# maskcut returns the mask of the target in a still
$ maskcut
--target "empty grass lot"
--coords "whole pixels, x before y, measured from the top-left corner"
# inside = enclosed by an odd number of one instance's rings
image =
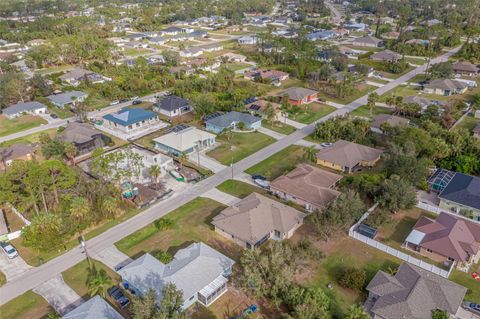
[[[296,131],[294,127],[279,121],[275,121],[274,123],[270,123],[270,122],[265,120],[262,122],[262,126],[273,131],[277,132],[281,134],[288,135]]]
[[[270,180],[272,180],[294,169],[297,164],[303,161],[304,150],[303,147],[295,145],[291,145],[252,167],[244,171],[249,174],[260,174],[266,177]]]
[[[382,114],[392,114],[392,109],[376,106],[373,111],[371,116],[369,108],[365,105],[364,105],[349,113],[353,116],[365,117],[369,118]]]
[[[322,99],[342,104],[347,104],[363,96],[369,92],[373,91],[378,88],[377,87],[365,84],[358,84],[353,94],[345,97],[343,98],[336,97],[335,95],[323,92],[319,92],[318,97]]]
[[[271,137],[258,132],[252,132],[250,133],[233,133],[230,139],[228,141],[225,135],[221,135],[217,137],[217,141],[220,145],[211,151],[208,152],[207,155],[217,160],[224,165],[230,165],[233,156],[233,162],[235,163],[265,147],[275,142],[275,139]]]
[[[0,115],[0,136],[6,136],[18,132],[30,129],[39,126],[43,124],[47,124],[47,121],[38,116],[28,115],[24,115],[14,119],[9,119],[4,116]]]
[[[389,91],[381,96],[379,102],[385,102],[387,97],[392,95],[397,96],[407,97],[408,96],[417,96],[421,92],[420,90],[410,86],[402,85],[401,85],[390,91]],[[422,93],[421,96],[428,99],[442,101],[447,101],[456,97],[450,97],[434,94],[428,94]]]
[[[19,296],[5,304],[0,307],[0,318],[23,319],[42,318],[46,317],[49,312],[53,311],[45,299],[35,293],[31,291],[27,291],[27,292]]]
[[[87,280],[89,272],[89,265],[87,260],[83,260],[83,261],[68,269],[62,273],[64,280],[74,291],[85,299],[91,298],[88,294]],[[105,270],[112,280],[112,286],[119,283],[121,280],[120,276],[111,269],[102,263],[98,261],[94,260],[93,263],[94,266],[97,271]]]
[[[115,244],[119,250],[135,259],[147,252],[154,254],[159,251],[167,251],[173,255],[180,249],[188,246],[194,242],[203,242],[233,258],[239,257],[240,247],[229,241],[213,231],[213,227],[210,223],[214,216],[223,210],[226,206],[213,200],[205,198],[199,197],[171,212],[166,217],[174,221],[173,228],[165,230],[158,230],[153,223],[126,237]]]
[[[317,103],[311,103],[306,105],[297,107],[301,110],[297,113],[289,115],[289,118],[300,123],[309,124],[329,114],[334,111],[335,111],[335,107],[323,104]]]

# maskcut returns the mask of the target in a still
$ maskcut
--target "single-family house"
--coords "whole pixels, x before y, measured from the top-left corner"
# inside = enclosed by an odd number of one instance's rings
[[[341,193],[334,188],[343,176],[305,164],[300,164],[293,170],[285,175],[279,177],[270,183],[270,191],[275,195],[287,201],[292,201],[304,207],[309,211],[322,210],[337,198]]]
[[[123,316],[118,313],[108,302],[98,295],[96,295],[87,301],[81,304],[63,316],[62,315],[62,319],[94,319],[123,319]]]
[[[78,86],[81,82],[86,80],[87,78],[89,82],[93,84],[99,83],[103,83],[106,81],[111,81],[112,79],[93,72],[85,69],[77,68],[60,76],[59,78],[61,81],[73,86]]]
[[[397,53],[387,49],[373,54],[370,57],[371,60],[376,61],[395,63],[401,59],[402,57],[401,55]]]
[[[132,33],[130,34],[129,34],[125,37],[130,41],[138,41],[142,40],[145,36],[145,34],[141,33]]]
[[[168,70],[170,74],[179,75],[183,74],[188,75],[195,73],[195,69],[191,67],[183,65],[180,66],[172,67]]]
[[[460,318],[455,316],[459,310],[467,290],[466,288],[447,279],[414,265],[407,263],[402,263],[394,276],[382,271],[377,272],[366,288],[368,292],[368,297],[364,306],[373,319],[397,319],[401,318],[416,319],[431,319],[433,310],[439,310],[446,311],[451,317]]]
[[[242,63],[246,61],[246,56],[229,52],[220,56],[220,58],[226,58],[224,59],[228,62],[238,63]]]
[[[214,217],[212,222],[216,232],[245,248],[250,249],[255,249],[270,239],[277,240],[289,239],[300,226],[307,215],[289,206],[281,203],[254,192],[238,202],[227,208]]]
[[[466,92],[468,88],[468,84],[464,82],[456,80],[446,79],[435,79],[424,85],[423,89],[426,93],[435,94],[446,96],[449,96],[457,94],[462,94]]]
[[[425,46],[429,45],[430,41],[425,39],[411,39],[407,41],[404,43],[411,45],[421,45]]]
[[[174,36],[183,31],[182,30],[182,29],[178,27],[173,26],[161,30],[162,35],[167,35]]]
[[[234,261],[204,243],[199,242],[182,249],[178,250],[173,259],[170,263],[164,264],[148,253],[131,262],[118,271],[124,283],[130,289],[136,292],[136,294],[142,296],[152,289],[155,291],[158,305],[163,298],[162,293],[163,288],[168,284],[174,284],[183,294],[183,303],[182,308],[186,309],[197,302],[206,307],[210,305],[228,290],[227,284],[228,278],[231,274]]]
[[[104,124],[105,127],[125,133],[128,133],[139,129],[143,129],[148,126],[158,123],[160,121],[156,113],[142,108],[132,108],[126,107],[115,113],[111,113],[103,116]]]
[[[169,130],[167,134],[161,136],[153,140],[156,148],[168,154],[172,154],[176,156],[183,153],[189,154],[195,151],[207,148],[216,144],[215,135],[198,129],[194,127],[190,127],[185,125],[179,125]]]
[[[374,48],[381,47],[384,45],[384,41],[375,37],[369,35],[369,36],[360,37],[353,40],[352,43],[353,46],[362,47],[370,47]]]
[[[324,31],[319,31],[310,33],[306,35],[306,39],[310,40],[311,41],[321,41],[331,39],[335,37],[336,37],[336,33],[330,30],[326,30]]]
[[[103,134],[99,131],[94,128],[89,124],[85,123],[73,122],[69,122],[66,126],[64,130],[58,135],[60,139],[66,142],[70,142],[74,144],[77,150],[77,154],[80,155],[88,153],[92,151],[97,148],[102,148],[112,143],[111,138]]]
[[[253,130],[258,129],[261,125],[262,118],[252,115],[249,113],[243,113],[235,111],[232,111],[225,114],[218,114],[214,117],[210,117],[209,119],[205,121],[206,128],[207,130],[218,134],[225,130],[230,128],[234,130],[239,128],[241,122],[245,129],[249,130]]]
[[[475,176],[464,174],[443,169],[439,169],[429,178],[428,183],[431,190],[438,193],[438,197],[440,201],[439,206],[446,210],[458,213],[463,210],[464,211],[471,212],[476,219],[480,220],[480,178]]]
[[[365,31],[367,28],[368,30],[368,25],[364,24],[365,23],[348,22],[343,27],[348,30],[357,31]]]
[[[480,110],[476,110],[474,114],[474,116],[476,119],[480,119]]]
[[[268,80],[272,83],[279,83],[288,79],[289,78],[289,74],[285,72],[277,70],[267,69],[256,69],[258,70],[248,71],[244,73],[244,77],[245,79],[254,80],[259,79],[264,80]]]
[[[166,43],[167,41],[167,39],[163,37],[150,37],[149,39],[148,37],[148,42],[152,43],[150,44],[158,45],[162,45]]]
[[[413,250],[418,253],[433,260],[446,264],[456,264],[457,268],[464,268],[468,269],[471,265],[479,262],[480,258],[480,224],[468,220],[451,214],[443,212],[434,220],[424,216],[418,220],[410,233],[405,240],[404,247]]]
[[[254,35],[253,36],[247,35],[249,36],[245,36],[238,38],[238,43],[241,45],[253,45],[257,44],[258,38],[258,37]]]
[[[32,146],[25,144],[18,143],[5,147],[0,147],[0,171],[4,171],[7,167],[11,165],[13,161],[17,160],[21,160],[28,161],[34,159],[34,150]]]
[[[317,100],[318,91],[313,90],[300,87],[290,87],[282,92],[279,96],[283,99],[284,96],[288,96],[289,103],[293,105],[301,105],[312,102]]]
[[[389,32],[388,32],[381,34],[381,36],[383,39],[396,40],[400,35],[400,33],[395,31],[391,31]]]
[[[453,64],[452,67],[455,74],[467,76],[473,77],[471,76],[477,76],[479,71],[478,67],[470,62],[465,61],[463,62],[458,62]]]
[[[405,118],[400,117],[388,114],[380,114],[375,117],[370,127],[371,131],[376,133],[383,134],[383,127],[384,125],[388,125],[390,127],[405,126],[409,124],[409,120]]]
[[[35,101],[29,102],[20,102],[16,104],[8,106],[8,107],[2,110],[2,114],[11,119],[18,117],[24,114],[38,115],[47,113],[47,106],[39,102]]]
[[[430,105],[435,105],[441,107],[445,106],[445,102],[435,100],[431,100],[417,95],[418,96],[410,96],[404,97],[403,102],[407,104],[416,104],[420,106],[423,113]]]
[[[343,140],[339,140],[332,145],[332,146],[321,149],[317,154],[317,164],[336,170],[350,173],[361,167],[374,167],[379,160],[383,151],[359,144]]]
[[[153,109],[156,111],[169,117],[176,117],[191,112],[193,109],[191,105],[189,100],[173,95],[168,95],[170,96],[165,96],[160,99],[156,104],[155,102]]]
[[[333,58],[338,57],[343,57],[347,58],[347,56],[339,51],[331,49],[325,49],[323,50],[319,50],[317,54],[317,60],[323,62],[331,62]]]
[[[202,55],[204,52],[202,48],[198,47],[193,47],[188,49],[182,50],[178,54],[182,57],[196,57]]]
[[[269,106],[269,105],[273,108],[276,115],[276,119],[278,120],[281,112],[281,105],[277,103],[272,102],[265,100],[257,100],[252,102],[245,105],[246,110],[252,114],[253,115],[259,115],[263,117],[265,116],[265,111]]]
[[[153,55],[146,57],[147,61],[148,64],[153,65],[160,64],[164,64],[166,62],[164,56],[162,55]]]
[[[70,91],[65,93],[55,94],[47,96],[47,100],[48,98],[52,104],[56,106],[61,108],[65,108],[66,106],[70,107],[74,107],[77,103],[80,103],[84,101],[88,96],[88,94],[80,91]]]

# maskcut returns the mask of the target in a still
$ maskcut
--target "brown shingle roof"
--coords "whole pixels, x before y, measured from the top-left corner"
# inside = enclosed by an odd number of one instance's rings
[[[373,54],[373,55],[370,56],[370,59],[378,61],[395,61],[400,60],[402,56],[401,55],[397,53],[387,49]]]
[[[343,140],[338,140],[340,141],[335,142],[333,146],[325,148],[321,150],[317,154],[317,159],[323,160],[328,162],[337,164],[343,167],[348,167],[352,168],[359,164],[360,162],[365,161],[372,161],[378,158],[384,151],[347,141]]]
[[[0,148],[0,158],[3,158],[4,161],[14,160],[28,155],[33,153],[34,151],[32,146],[25,144],[17,143],[19,144],[14,144],[8,147],[6,147]]]
[[[451,314],[455,314],[461,304],[467,289],[442,277],[408,263],[402,263],[394,277],[381,271],[378,272],[368,285],[366,289],[370,292],[379,296],[373,305],[370,311],[379,316],[386,319],[431,319],[431,311],[437,309],[444,310]]]
[[[331,188],[343,177],[340,175],[336,174],[305,164],[300,164],[295,169],[284,176],[281,176],[276,179],[270,184],[271,188],[277,189],[283,192],[294,196],[314,205],[321,207],[326,207],[329,203],[337,198],[341,193],[338,191]]]
[[[266,235],[274,230],[282,232],[287,232],[300,222],[306,215],[291,207],[256,193],[252,193],[237,203],[225,209],[218,215],[213,218],[212,224],[226,232],[253,245]]]
[[[480,225],[474,223],[464,219],[456,217],[450,214],[445,213],[441,213],[436,220],[432,220],[425,217],[420,218],[414,227],[415,230],[425,234],[419,245],[429,249],[444,256],[450,257],[459,260],[466,261],[469,254],[476,254],[480,249]]]
[[[463,71],[470,72],[475,73],[473,72],[478,72],[478,67],[473,64],[469,62],[458,62],[452,65],[454,71]]]

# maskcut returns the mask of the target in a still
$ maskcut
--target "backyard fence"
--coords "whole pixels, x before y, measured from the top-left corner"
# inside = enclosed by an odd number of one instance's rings
[[[463,216],[454,212],[443,209],[437,206],[431,205],[420,201],[416,203],[416,207],[436,214],[445,213],[452,215],[453,215],[458,218],[461,218],[474,223],[480,224],[480,221]]]

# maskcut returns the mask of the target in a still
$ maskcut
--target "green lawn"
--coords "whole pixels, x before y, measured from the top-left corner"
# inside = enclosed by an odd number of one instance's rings
[[[364,105],[349,113],[353,116],[366,117],[371,118],[369,117],[376,116],[382,114],[391,114],[392,110],[388,108],[377,106],[374,109],[371,116],[369,108],[365,105]]]
[[[9,146],[18,143],[30,144],[33,143],[38,143],[40,134],[45,133],[49,134],[52,137],[54,137],[57,131],[56,129],[50,129],[40,132],[36,133],[22,137],[11,140],[5,142],[4,146]]]
[[[226,68],[234,72],[237,71],[251,67],[251,65],[246,63],[236,62],[238,63],[228,63],[224,65]]]
[[[39,126],[43,124],[47,124],[47,121],[38,116],[28,115],[24,115],[14,119],[9,119],[4,116],[0,115],[0,136],[6,136],[18,132],[30,129]]]
[[[309,124],[327,115],[336,110],[336,108],[332,106],[327,105],[318,103],[313,103],[303,106],[299,106],[300,111],[297,113],[289,113],[289,118],[300,123]]]
[[[265,195],[269,192],[259,187],[243,182],[235,180],[228,180],[216,187],[221,191],[236,197],[240,198],[244,198],[254,192]]]
[[[246,157],[271,144],[275,142],[275,139],[271,137],[258,132],[244,133],[235,133],[230,134],[232,135],[228,141],[227,138],[224,134],[217,136],[217,141],[220,145],[207,153],[207,155],[217,160],[224,165],[229,165],[232,161],[232,157],[234,163],[241,160]]]
[[[465,129],[466,129],[470,132],[472,132],[472,131],[480,121],[478,118],[477,120],[471,112],[470,114],[465,117],[462,121],[455,126],[454,130]]]
[[[411,63],[417,65],[422,65],[426,63],[426,60],[421,58],[415,58],[409,57],[405,57],[405,61],[409,63]]]
[[[34,70],[36,71],[33,71],[37,74],[43,75],[48,74],[61,72],[72,69],[75,67],[71,65],[63,65],[61,66],[57,66],[46,68]]]
[[[472,271],[480,272],[480,262],[471,268],[469,273],[462,272],[458,270],[454,269],[450,275],[449,280],[457,283],[467,288],[468,289],[465,298],[466,301],[480,302],[480,286],[479,282],[474,279],[471,275]]]
[[[308,280],[306,284],[310,286],[320,287],[329,295],[332,297],[332,309],[335,314],[342,313],[351,305],[355,303],[363,303],[366,297],[366,293],[344,288],[339,285],[338,281],[344,269],[352,266],[365,270],[367,274],[367,282],[371,280],[376,273],[380,270],[387,271],[389,267],[394,268],[398,267],[402,263],[399,259],[364,244],[351,238],[346,237],[339,240],[323,260],[321,260],[317,268]],[[333,289],[328,289],[327,285],[333,282]]]
[[[288,135],[296,131],[297,130],[293,127],[289,125],[279,121],[275,121],[272,125],[269,121],[264,120],[262,123],[262,126],[273,131],[286,135]]]
[[[359,84],[353,94],[343,98],[340,98],[333,95],[328,94],[324,92],[319,92],[318,97],[322,99],[342,104],[347,104],[365,95],[369,92],[373,91],[377,89],[377,87],[365,84]]]
[[[420,90],[410,86],[405,85],[401,85],[394,89],[390,91],[389,91],[381,96],[379,102],[385,102],[385,101],[387,97],[392,95],[405,97],[410,96],[415,96],[419,95]],[[421,96],[428,99],[442,101],[447,101],[453,97],[444,96],[435,94],[428,94],[422,93]]]
[[[159,251],[167,251],[173,255],[180,249],[184,248],[194,242],[203,242],[223,252],[232,257],[237,258],[240,251],[239,247],[213,231],[213,228],[210,223],[213,217],[223,210],[226,206],[211,199],[199,197],[171,212],[165,217],[174,221],[173,228],[165,230],[158,230],[153,223],[126,237],[116,243],[116,247],[123,252],[131,257],[136,258],[147,252],[154,254]]]
[[[53,312],[52,308],[49,305],[41,296],[31,291],[28,291],[5,304],[0,306],[0,318],[23,319],[42,318],[46,317],[49,312]]]
[[[4,285],[6,282],[6,277],[4,273],[0,271],[0,286]]]
[[[88,293],[87,280],[89,272],[89,264],[87,260],[83,260],[83,261],[68,269],[62,273],[65,283],[71,287],[74,291],[85,299],[88,299],[89,297]],[[110,268],[99,261],[93,260],[92,262],[96,270],[98,271],[102,269],[106,271],[108,275],[112,278],[112,285],[115,285],[121,282],[121,277]]]
[[[249,174],[260,174],[266,177],[270,180],[272,180],[294,169],[298,163],[302,162],[304,153],[303,147],[295,145],[291,145],[259,163],[249,168],[245,172]]]

